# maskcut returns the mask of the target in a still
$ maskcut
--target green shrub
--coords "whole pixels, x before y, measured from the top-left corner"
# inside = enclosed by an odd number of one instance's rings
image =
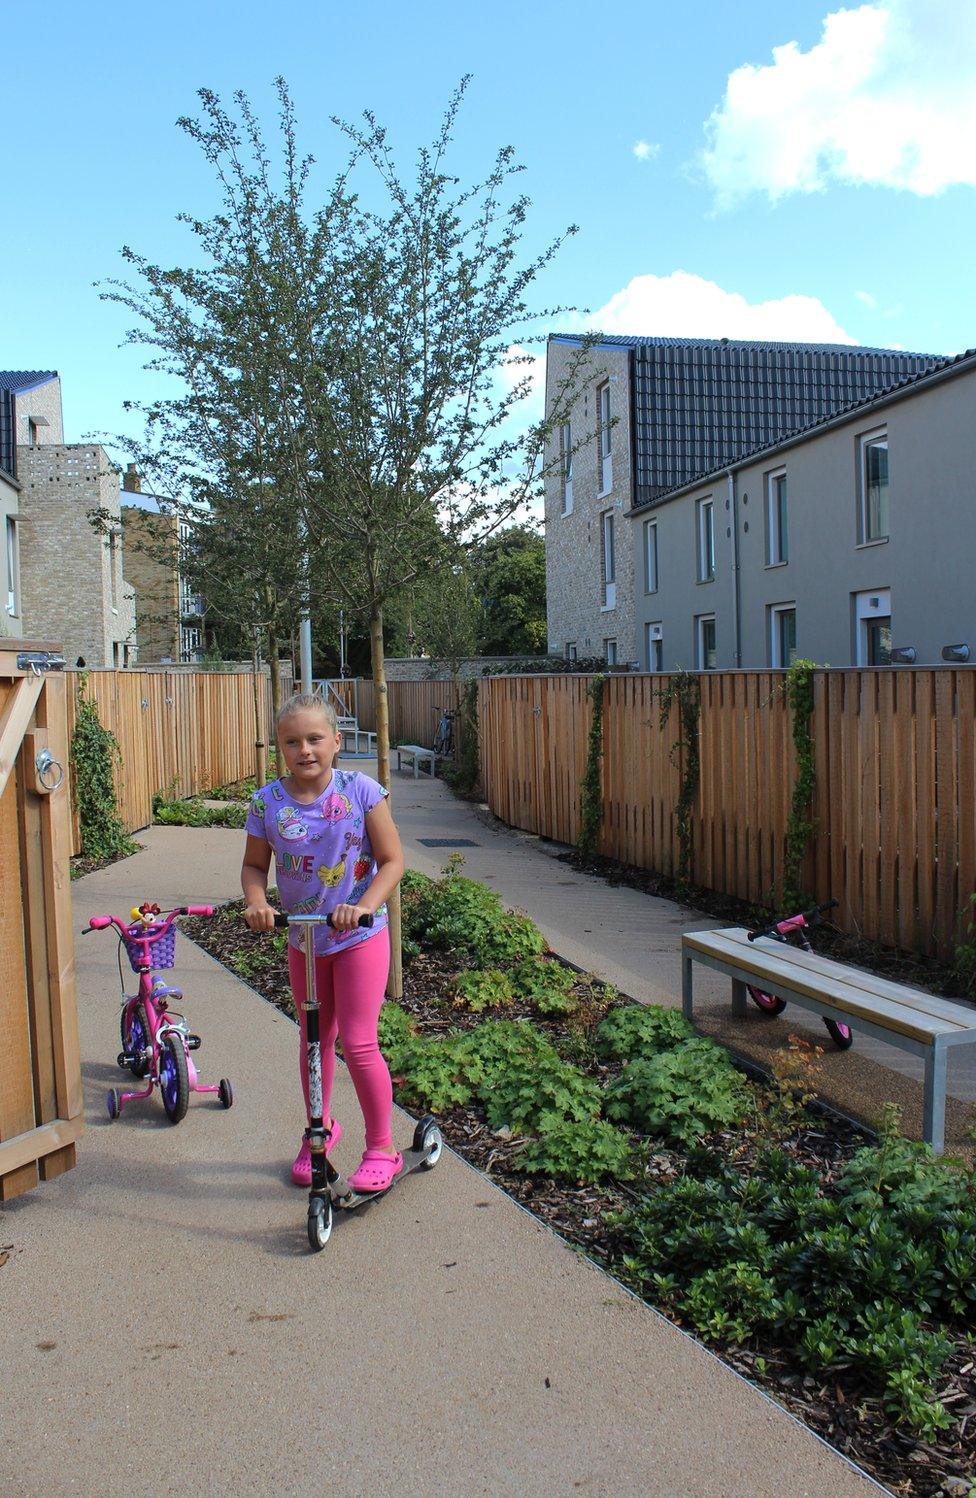
[[[84,858],[104,862],[136,852],[138,846],[128,835],[120,819],[115,784],[115,774],[122,764],[118,742],[112,733],[101,724],[96,703],[87,696],[88,676],[82,673],[78,681],[76,719],[70,745],[73,794],[79,815],[81,853]]]
[[[496,968],[486,970],[474,969],[461,974],[456,983],[457,994],[466,1008],[476,1013],[482,1012],[486,1009],[510,1005],[514,998],[512,983],[508,975]]]
[[[598,1054],[604,1058],[626,1061],[649,1052],[668,1050],[696,1037],[696,1032],[677,1010],[651,1005],[628,1004],[614,1009],[603,1019],[597,1031],[596,1042]]]
[[[733,1124],[743,1118],[749,1110],[751,1095],[747,1085],[720,1047],[701,1037],[672,1050],[638,1056],[609,1087],[605,1109],[608,1117],[677,1144],[689,1144],[717,1127]]]
[[[536,1057],[529,1063],[495,1071],[490,1084],[481,1095],[488,1122],[492,1128],[510,1127],[514,1132],[549,1131],[560,1121],[589,1122],[599,1118],[601,1097],[598,1086],[552,1051],[551,1055]]]
[[[483,968],[514,962],[544,949],[545,943],[535,924],[522,913],[505,911],[497,894],[486,886],[450,871],[441,880],[420,882],[424,876],[413,876],[404,901],[404,930],[408,937],[424,946],[456,952]]]
[[[634,1146],[625,1134],[604,1121],[598,1119],[578,1123],[563,1121],[555,1124],[540,1136],[526,1141],[516,1153],[512,1167],[525,1174],[542,1174],[552,1178],[582,1184],[595,1184],[609,1177],[625,1180],[634,1173]]]
[[[579,979],[578,975],[558,961],[540,956],[524,958],[512,969],[511,978],[515,993],[541,1015],[567,1015],[578,1008],[578,1000],[573,990]]]
[[[156,796],[153,802],[153,823],[159,825],[174,825],[194,827],[225,827],[239,829],[245,826],[248,813],[247,804],[231,802],[218,807],[207,807],[199,799],[182,799],[166,800]]]

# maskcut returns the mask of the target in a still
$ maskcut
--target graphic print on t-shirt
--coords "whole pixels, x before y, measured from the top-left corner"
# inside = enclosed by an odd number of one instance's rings
[[[295,810],[289,807],[281,807],[277,810],[276,817],[277,827],[281,837],[290,842],[302,840],[308,837],[308,828],[298,816]]]

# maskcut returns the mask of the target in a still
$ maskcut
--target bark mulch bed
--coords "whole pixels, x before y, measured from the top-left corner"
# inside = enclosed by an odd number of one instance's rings
[[[727,1364],[763,1389],[810,1428],[895,1493],[929,1497],[976,1492],[973,1481],[976,1422],[976,1352],[962,1340],[944,1370],[939,1396],[956,1418],[956,1424],[932,1443],[920,1442],[887,1415],[880,1400],[849,1379],[846,1384],[805,1373],[787,1347],[746,1345],[714,1348]],[[630,1185],[574,1186],[516,1172],[511,1163],[520,1142],[505,1130],[491,1131],[480,1107],[455,1107],[438,1117],[448,1143],[542,1221],[617,1277],[625,1246],[603,1220],[604,1215],[629,1205],[639,1195]],[[496,1014],[473,1015],[455,1006],[453,984],[459,965],[448,953],[423,953],[406,965],[404,1005],[424,1035],[475,1026],[487,1017],[529,1018],[560,1051],[589,1075],[607,1079],[618,1067],[598,1060],[585,1040],[589,1028],[605,1010],[599,995],[582,978],[579,990],[584,1011],[570,1019],[548,1020],[515,1004]],[[285,1012],[294,1017],[285,965],[267,938],[255,938],[242,926],[239,904],[223,909],[214,920],[184,920],[186,933]],[[796,1161],[815,1169],[826,1185],[836,1178],[854,1153],[873,1137],[847,1120],[813,1104],[805,1121],[777,1144]],[[704,1142],[744,1170],[763,1142],[754,1135],[740,1131],[712,1135]],[[682,1153],[656,1147],[647,1157],[643,1193],[682,1173]],[[740,910],[715,912],[740,920]]]

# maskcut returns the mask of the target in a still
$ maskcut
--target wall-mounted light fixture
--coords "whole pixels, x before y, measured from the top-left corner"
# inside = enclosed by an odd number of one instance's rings
[[[904,647],[895,647],[891,649],[890,656],[892,664],[915,664],[917,657],[917,652],[915,647],[909,646]]]
[[[941,653],[942,659],[951,662],[967,662],[970,658],[970,648],[968,644],[964,643],[947,645],[942,648]]]

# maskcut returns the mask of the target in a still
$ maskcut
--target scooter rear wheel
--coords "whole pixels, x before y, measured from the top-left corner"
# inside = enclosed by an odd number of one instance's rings
[[[330,1199],[317,1197],[309,1203],[307,1225],[309,1245],[316,1252],[323,1250],[331,1235],[332,1227],[332,1205]]]
[[[419,1121],[415,1129],[413,1144],[414,1151],[425,1156],[421,1163],[421,1168],[430,1170],[437,1164],[443,1149],[443,1136],[439,1125],[432,1116],[428,1115]]]

